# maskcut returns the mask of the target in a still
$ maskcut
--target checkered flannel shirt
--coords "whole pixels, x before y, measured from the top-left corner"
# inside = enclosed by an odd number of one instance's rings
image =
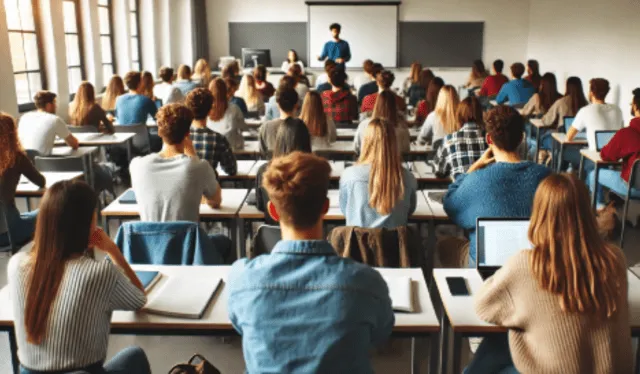
[[[325,113],[327,114],[328,118],[332,118],[336,123],[340,122],[341,123],[353,121],[358,119],[358,109],[357,98],[351,94],[341,100],[336,102],[331,99],[332,92],[330,89],[329,91],[325,91],[321,94]]]
[[[436,174],[443,177],[450,175],[455,179],[459,174],[464,174],[473,163],[482,157],[488,146],[485,139],[484,133],[475,123],[467,123],[458,131],[452,134],[447,135],[443,141],[443,145],[438,148],[435,161],[436,165]]]
[[[224,136],[207,128],[196,128],[192,127],[190,131],[190,136],[195,150],[200,159],[205,160],[211,164],[217,175],[217,167],[219,163],[226,174],[231,175],[237,174],[237,163],[230,144]]]

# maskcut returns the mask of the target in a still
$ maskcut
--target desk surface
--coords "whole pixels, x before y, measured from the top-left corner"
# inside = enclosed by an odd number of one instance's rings
[[[237,173],[233,176],[229,176],[222,168],[218,163],[217,172],[221,181],[228,180],[251,180],[256,178],[256,174],[251,172],[254,170],[255,160],[237,160]]]
[[[228,316],[228,291],[226,280],[231,266],[169,266],[133,265],[134,270],[154,270],[159,271],[164,275],[152,289],[149,296],[153,296],[171,276],[184,276],[221,277],[225,282],[212,301],[202,319],[198,320],[168,317],[150,314],[143,312],[133,312],[117,311],[112,314],[112,329],[123,329],[140,331],[161,329],[167,331],[193,330],[206,331],[234,331]],[[434,310],[424,278],[420,269],[376,269],[384,276],[390,277],[397,276],[408,276],[414,281],[414,295],[417,295],[417,313],[396,313],[396,323],[394,327],[394,332],[415,333],[437,333],[439,329],[439,323]],[[10,296],[8,287],[4,287],[0,292],[0,326],[12,327],[14,322]]]
[[[62,181],[77,179],[83,176],[84,172],[42,172],[41,174],[46,178],[46,184],[45,188],[41,188],[31,182],[25,177],[21,175],[20,181],[17,187],[15,197],[35,197],[42,196],[46,190],[46,189],[59,182]]]
[[[260,154],[259,141],[245,141],[244,144],[244,148],[241,150],[234,150],[233,153],[237,155],[255,155]]]
[[[551,134],[552,138],[558,142],[565,145],[580,145],[584,146],[588,144],[587,140],[585,139],[575,139],[575,138],[571,141],[567,141],[567,135],[564,133],[560,133],[556,132]]]
[[[580,150],[581,155],[595,163],[602,165],[620,165],[623,163],[620,161],[606,161],[602,160],[601,156],[599,151],[584,149]]]
[[[543,123],[542,119],[536,118],[531,118],[533,119],[529,119],[529,121],[533,126],[537,128],[542,128],[551,127],[553,126],[547,126]]]
[[[433,219],[443,221],[448,221],[449,217],[445,211],[442,203],[433,200],[429,198],[428,193],[431,192],[442,192],[446,193],[448,190],[424,190],[420,191],[423,195],[431,211],[432,217]]]
[[[51,156],[58,157],[82,157],[90,155],[98,150],[98,146],[84,146],[77,148],[79,149],[73,150],[71,147],[65,146],[61,147],[53,147]]]
[[[80,146],[104,146],[121,144],[133,138],[136,134],[123,132],[124,133],[115,133],[110,135],[106,134],[98,133],[73,133],[74,137],[78,140]],[[54,144],[57,146],[64,145],[66,144],[64,140],[57,138]]]

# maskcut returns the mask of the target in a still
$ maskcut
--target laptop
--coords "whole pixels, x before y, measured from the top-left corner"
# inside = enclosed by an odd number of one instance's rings
[[[478,218],[476,223],[477,257],[477,269],[482,278],[486,279],[491,276],[506,263],[508,259],[519,251],[525,249],[531,249],[532,246],[528,238],[529,222],[529,218]]]

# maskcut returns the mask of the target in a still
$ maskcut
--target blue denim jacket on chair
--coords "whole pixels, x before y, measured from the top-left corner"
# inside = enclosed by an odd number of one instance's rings
[[[120,228],[116,237],[116,243],[129,263],[136,264],[175,265],[212,265],[223,264],[222,257],[202,228],[198,224],[193,222],[181,221],[177,222],[126,222]]]
[[[262,255],[252,260],[242,259],[235,262],[228,276],[229,297],[228,302],[229,315],[234,327],[243,337],[243,350],[247,373],[373,373],[369,351],[371,347],[385,342],[390,336],[395,320],[387,286],[379,273],[372,268],[349,259],[338,257],[330,244],[325,241],[279,241],[270,255]]]

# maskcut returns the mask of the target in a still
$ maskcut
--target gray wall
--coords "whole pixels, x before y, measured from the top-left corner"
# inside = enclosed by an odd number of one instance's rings
[[[247,48],[270,49],[272,62],[273,66],[279,67],[286,58],[288,50],[292,49],[296,50],[301,61],[307,66],[307,23],[229,23],[229,42],[231,55],[240,58],[242,54],[242,48]]]

